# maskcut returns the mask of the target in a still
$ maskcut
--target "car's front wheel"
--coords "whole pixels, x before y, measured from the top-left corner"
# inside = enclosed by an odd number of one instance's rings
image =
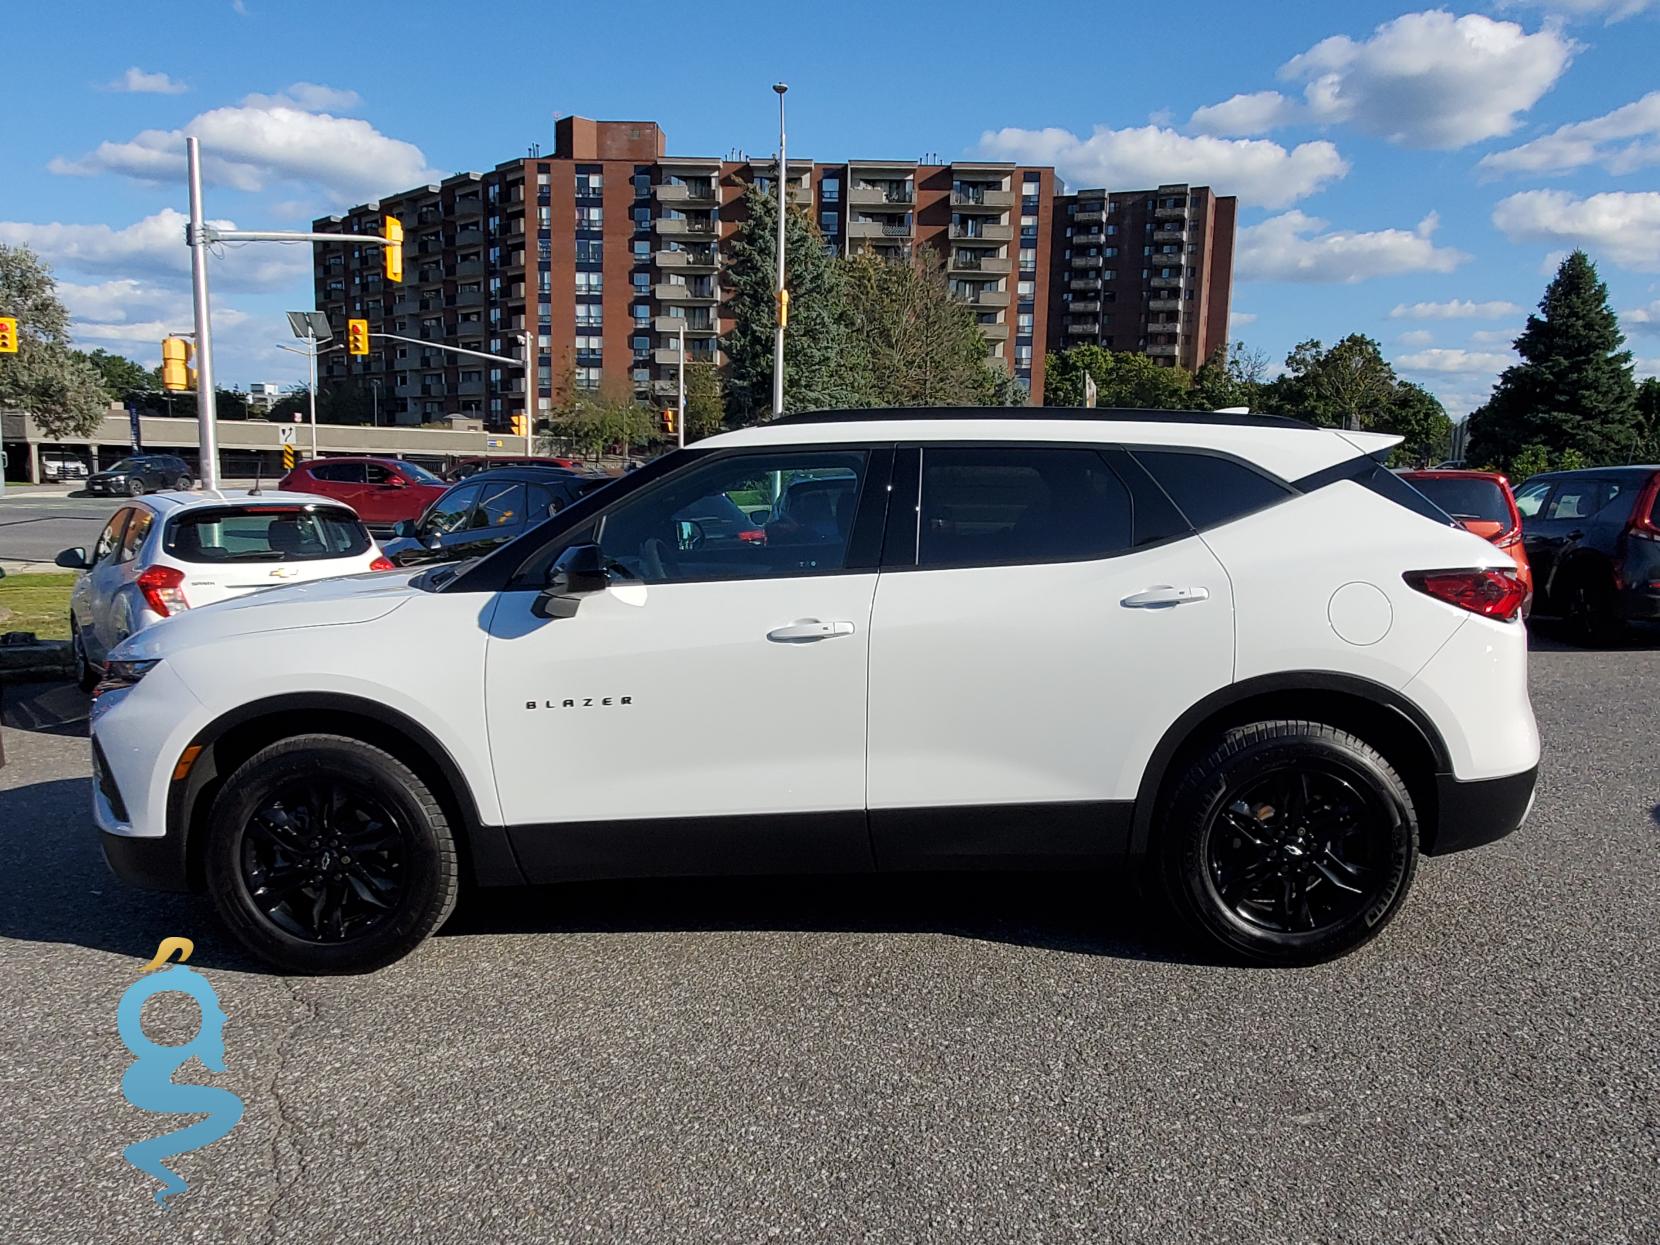
[[[1416,867],[1418,826],[1410,791],[1389,761],[1364,740],[1330,725],[1307,721],[1266,721],[1232,728],[1187,768],[1165,809],[1160,863],[1171,902],[1194,927],[1238,958],[1276,965],[1309,964],[1339,956],[1369,941],[1391,919],[1405,898]]]
[[[390,754],[357,740],[321,734],[289,738],[262,749],[234,771],[211,809],[206,864],[208,889],[221,917],[250,951],[282,970],[303,973],[369,972],[405,956],[443,923],[455,905],[458,876],[455,844],[441,806],[419,777]]]
[[[85,642],[77,622],[72,614],[70,619],[71,635],[71,647],[75,680],[80,690],[90,693],[97,685],[100,676],[88,657],[85,648]]]
[[[129,479],[127,486],[127,495],[135,497],[143,495],[146,491],[144,480],[134,477]]]

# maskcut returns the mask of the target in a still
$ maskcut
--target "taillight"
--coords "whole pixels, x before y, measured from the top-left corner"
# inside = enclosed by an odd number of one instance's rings
[[[150,608],[163,617],[188,609],[189,604],[182,591],[182,585],[186,577],[185,572],[175,567],[164,565],[153,565],[139,574],[135,581]]]
[[[1473,613],[1500,621],[1510,621],[1517,617],[1526,597],[1526,588],[1515,570],[1485,568],[1465,570],[1409,571],[1403,577],[1411,587],[1437,599]]]
[[[383,554],[374,559],[371,563],[369,569],[372,571],[390,571],[396,569],[394,563]]]
[[[766,533],[762,530],[740,530],[737,535],[740,542],[758,545],[764,545],[766,541]]]

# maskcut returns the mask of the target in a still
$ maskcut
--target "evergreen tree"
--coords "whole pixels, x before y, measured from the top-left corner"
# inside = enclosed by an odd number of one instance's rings
[[[849,384],[846,315],[838,267],[825,251],[823,238],[800,209],[791,208],[786,217],[786,284],[790,297],[785,343],[784,409],[788,412],[856,405],[856,390]],[[738,326],[720,342],[728,360],[725,413],[729,422],[742,426],[770,415],[774,356],[777,197],[751,188],[744,197],[748,215],[733,237],[727,278],[732,294],[724,310]]]
[[[1527,446],[1538,445],[1554,456],[1572,450],[1592,464],[1625,461],[1640,434],[1630,351],[1620,349],[1625,341],[1593,263],[1578,249],[1563,261],[1514,347],[1523,359],[1502,373],[1487,403],[1471,415],[1471,458],[1508,465]]]
[[[1636,448],[1632,456],[1633,460],[1641,462],[1660,463],[1660,378],[1648,377],[1638,385],[1636,398],[1637,426]]]
[[[45,264],[29,249],[0,244],[0,311],[18,320],[18,352],[0,355],[0,406],[29,412],[49,438],[92,436],[106,413],[110,399],[98,370],[70,346],[68,312],[56,295],[54,279]]]

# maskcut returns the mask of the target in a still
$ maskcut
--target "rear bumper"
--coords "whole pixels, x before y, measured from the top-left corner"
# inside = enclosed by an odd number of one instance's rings
[[[1426,855],[1442,855],[1491,843],[1508,835],[1518,828],[1531,810],[1535,794],[1537,770],[1536,766],[1511,776],[1464,781],[1445,774],[1436,776],[1438,814],[1434,828],[1424,828],[1421,849]]]
[[[1650,588],[1646,586],[1629,588],[1620,593],[1620,613],[1624,618],[1634,621],[1649,621],[1660,620],[1660,588]]]

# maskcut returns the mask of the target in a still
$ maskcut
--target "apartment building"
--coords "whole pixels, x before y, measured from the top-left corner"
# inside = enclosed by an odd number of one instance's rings
[[[667,156],[663,131],[654,122],[600,122],[569,116],[557,122],[554,148],[395,195],[313,222],[316,232],[377,233],[382,216],[396,215],[405,227],[405,282],[383,283],[379,247],[318,243],[313,250],[316,304],[342,332],[347,317],[366,317],[373,333],[391,333],[414,341],[375,340],[370,356],[325,355],[323,382],[374,386],[387,422],[429,423],[460,415],[500,429],[526,405],[521,368],[431,350],[426,341],[518,357],[520,334],[528,332],[536,355],[536,410],[546,411],[567,383],[589,390],[610,384],[657,402],[673,396],[683,328],[688,359],[719,361],[717,338],[731,329],[721,277],[749,184],[773,187],[778,161]],[[792,159],[784,173],[789,201],[810,213],[834,254],[867,250],[898,256],[932,245],[943,256],[953,292],[973,307],[992,356],[1040,397],[1044,349],[1054,305],[1049,288],[1056,185],[1053,170],[1002,163],[857,160],[834,164]]]
[[[1052,251],[1055,261],[1049,284],[1048,349],[1057,350],[1080,344],[1097,344],[1113,350],[1143,352],[1162,364],[1195,370],[1227,341],[1237,198],[1217,195],[1209,187],[1168,184],[1146,191],[1110,192],[1101,188],[1055,197],[1052,206]]]

